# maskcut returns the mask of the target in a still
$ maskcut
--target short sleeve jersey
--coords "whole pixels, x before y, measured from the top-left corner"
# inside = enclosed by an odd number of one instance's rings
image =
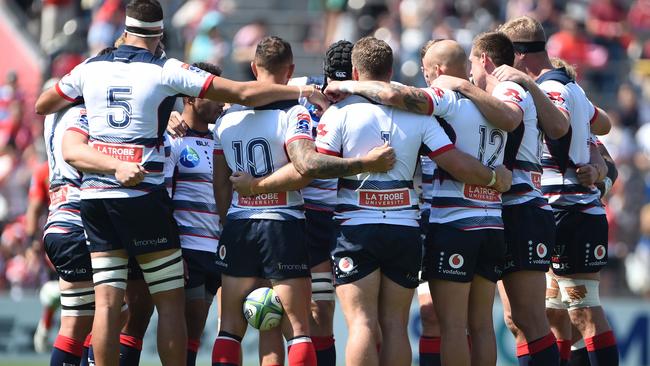
[[[313,140],[311,132],[311,118],[306,108],[293,102],[281,102],[254,109],[236,105],[232,106],[217,122],[215,130],[216,154],[223,154],[231,171],[240,171],[247,172],[256,177],[266,176],[290,162],[285,150],[286,146],[299,139]],[[232,202],[227,215],[228,220],[245,219],[287,220],[304,219],[304,203],[300,191],[277,192],[248,197],[240,196],[237,192],[233,192]]]
[[[145,49],[124,45],[108,54],[91,58],[74,68],[71,73],[63,77],[54,88],[64,98],[71,101],[83,97],[87,108],[89,125],[89,143],[98,151],[121,160],[140,164],[149,172],[141,183],[133,187],[122,187],[113,176],[93,173],[83,174],[81,199],[104,198],[122,198],[138,196],[157,189],[164,189],[164,178],[163,169],[165,158],[162,146],[163,134],[177,95],[202,97],[215,76],[174,59],[158,58]]]

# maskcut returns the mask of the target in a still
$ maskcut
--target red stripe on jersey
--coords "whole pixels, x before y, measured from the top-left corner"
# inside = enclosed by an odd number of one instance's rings
[[[426,92],[424,94],[426,95],[429,106],[427,113],[427,115],[433,115],[434,109],[434,102],[430,94]]]
[[[179,236],[187,236],[203,238],[210,239],[219,240],[220,238],[221,237],[205,236],[206,235],[190,234],[185,233],[183,234],[179,234]]]
[[[216,76],[214,75],[209,75],[204,83],[204,84],[198,96],[198,98],[203,98],[207,91],[213,80]]]
[[[215,149],[213,151],[214,156],[215,155],[224,155],[224,154],[223,150]]]
[[[598,108],[594,107],[594,114],[592,118],[590,120],[590,125],[593,124],[599,115],[599,112]]]
[[[521,111],[523,115],[524,111],[522,107],[517,103],[513,101],[509,100],[505,100],[503,102],[512,104],[516,105]]]
[[[314,141],[312,137],[311,136],[303,135],[299,135],[295,136],[286,141],[285,146],[289,145],[290,144],[295,141],[303,139]]]
[[[67,129],[69,131],[73,131],[81,134],[87,137],[89,136],[88,132],[76,127],[71,127]]]
[[[56,91],[61,97],[70,102],[75,102],[75,99],[68,96],[60,89],[59,84],[60,83],[56,83],[55,85],[55,89]]]
[[[337,152],[329,150],[323,148],[317,147],[317,150],[319,153],[334,156],[341,157],[342,154],[339,152]]]
[[[433,159],[437,156],[441,154],[450,150],[454,149],[456,147],[452,144],[449,144],[429,153],[428,156],[429,158]]]

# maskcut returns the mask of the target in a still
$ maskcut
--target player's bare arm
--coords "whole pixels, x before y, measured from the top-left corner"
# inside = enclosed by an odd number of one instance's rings
[[[450,174],[456,179],[464,183],[491,187],[500,192],[505,192],[509,190],[512,182],[512,172],[502,165],[498,166],[493,170],[483,165],[480,161],[469,155],[457,149],[452,149],[436,156],[433,160],[444,170]]]
[[[590,187],[599,182],[602,182],[607,176],[608,168],[598,148],[595,144],[590,144],[590,163],[577,167],[576,172],[579,182],[586,187]]]
[[[608,169],[606,178],[601,182],[597,182],[596,186],[601,192],[601,198],[608,194],[611,189],[613,185],[616,181],[618,176],[618,171],[615,162],[606,148],[603,144],[598,144],[597,146],[600,153]]]
[[[427,94],[419,88],[402,85],[398,85],[379,81],[331,81],[324,92],[326,96],[336,101],[344,99],[347,95],[354,94],[360,95],[377,103],[392,106],[405,111],[427,115],[431,114],[430,105],[430,100]]]
[[[507,65],[500,65],[492,74],[500,81],[511,81],[520,85],[529,92],[533,99],[537,112],[538,121],[542,129],[547,136],[552,139],[558,139],[566,134],[569,129],[569,117],[567,113],[558,109],[550,100],[544,91],[539,88],[533,79],[524,73],[514,68]]]
[[[234,172],[230,177],[230,181],[234,190],[243,196],[252,196],[258,194],[298,190],[305,187],[312,181],[311,177],[301,175],[295,167],[293,162],[285,165],[271,174],[264,177],[255,178],[251,174],[242,172]]]
[[[222,223],[225,223],[227,213],[231,203],[232,195],[232,186],[229,179],[231,172],[228,166],[224,155],[220,154],[215,154],[214,157],[213,180],[213,185],[214,195],[218,213]]]
[[[446,75],[440,75],[433,81],[432,86],[457,91],[469,98],[477,107],[489,122],[498,128],[508,132],[514,131],[523,120],[523,112],[518,106],[511,103],[506,103],[491,95],[484,90],[476,86],[469,81],[464,79]]]
[[[596,108],[596,114],[591,124],[591,132],[596,135],[601,136],[605,135],[609,133],[611,129],[611,121],[609,115],[602,109],[598,107],[594,107]]]
[[[45,115],[54,113],[59,111],[65,107],[73,103],[75,100],[70,100],[65,98],[58,93],[55,89],[55,87],[51,87],[42,93],[37,100],[35,106],[35,110],[37,114],[41,115]]]
[[[139,184],[144,179],[144,175],[148,172],[138,163],[125,162],[100,152],[88,145],[88,136],[75,131],[69,130],[64,133],[62,144],[62,150],[63,156],[66,162],[77,169],[83,172],[91,172],[115,175],[119,183],[127,187]]]

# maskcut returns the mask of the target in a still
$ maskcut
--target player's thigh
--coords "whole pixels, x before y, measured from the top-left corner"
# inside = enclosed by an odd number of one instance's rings
[[[379,270],[373,272],[354,282],[337,285],[336,292],[347,323],[349,327],[360,326],[372,329],[376,329],[378,318],[378,301],[381,282],[381,274]]]
[[[388,325],[390,328],[401,327],[405,330],[408,323],[410,307],[413,297],[414,289],[410,287],[405,287],[394,281],[386,275],[382,274],[379,296],[379,321],[382,326],[382,329],[387,330]]]
[[[559,276],[568,276],[583,273],[597,273],[607,264],[608,250],[608,225],[605,215],[593,215],[572,211],[561,211],[556,213],[557,235],[555,253],[552,259],[552,267],[555,274]]]
[[[92,287],[92,267],[90,255],[87,247],[85,234],[82,228],[65,233],[50,233],[44,236],[44,244],[45,250],[61,281],[59,281],[60,286],[75,288],[79,288],[78,283],[85,283],[81,287]]]
[[[492,315],[495,293],[496,284],[489,280],[477,274],[474,278],[471,284],[469,299],[468,315],[469,313],[468,322],[470,328],[477,330],[492,330],[493,324],[492,319]]]
[[[299,278],[310,280],[311,276],[309,268],[309,259],[305,237],[305,225],[304,220],[288,220],[284,221],[276,220],[260,220],[256,227],[259,236],[257,243],[262,264],[262,268],[263,273],[262,277],[274,281],[280,281]]]
[[[477,231],[477,235],[481,236],[479,240],[480,244],[480,248],[475,267],[475,274],[480,276],[489,281],[495,284],[501,277],[503,273],[503,269],[506,252],[506,247],[503,230],[489,229]]]
[[[504,225],[504,234],[506,246],[506,256],[504,266],[504,276],[519,271],[538,271],[543,273],[547,271],[550,265],[551,256],[555,246],[555,221],[552,211],[543,209],[532,204],[521,204],[504,206],[502,213]]]
[[[259,279],[252,277],[235,277],[223,274],[222,281],[220,301],[220,330],[228,332],[242,337],[246,329],[246,321],[243,314],[242,307],[245,298],[250,292],[259,287]]]
[[[376,254],[380,261],[380,267],[382,274],[393,282],[405,288],[414,289],[418,286],[419,282],[418,272],[422,262],[422,241],[419,227],[415,227],[396,225],[380,225],[377,233],[379,237],[375,240],[382,245],[377,249]]]
[[[313,272],[331,271],[331,252],[336,244],[336,224],[333,218],[333,213],[326,211],[319,211],[307,209],[305,212],[305,238],[307,245],[309,256],[309,265]],[[329,269],[324,268],[329,265]]]
[[[225,223],[218,246],[217,257],[215,263],[222,274],[234,277],[263,277],[263,270],[262,255],[260,249],[259,243],[266,234],[259,231],[264,229],[263,222],[268,220],[251,220],[243,219],[241,220],[230,220]]]

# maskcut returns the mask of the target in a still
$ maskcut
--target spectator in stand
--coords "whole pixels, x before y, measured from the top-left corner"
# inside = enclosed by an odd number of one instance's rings
[[[43,51],[50,54],[54,51],[54,47],[53,42],[57,35],[61,32],[66,22],[75,18],[77,7],[77,2],[73,0],[43,0],[43,3],[41,11],[41,28],[40,45]]]
[[[124,14],[125,8],[124,3],[120,0],[105,0],[94,15],[88,34],[88,40],[89,54],[94,55],[107,47],[113,46],[114,40],[120,37],[123,30]]]
[[[18,76],[16,72],[10,70],[6,77],[6,83],[0,87],[0,146],[6,145],[10,140],[14,140],[22,126],[22,120],[24,104],[24,96],[18,85]]]
[[[650,204],[646,204],[641,211],[641,237],[633,252],[629,254],[625,261],[626,267],[626,277],[628,285],[633,292],[650,300]]]
[[[624,83],[618,88],[617,99],[617,110],[623,126],[630,129],[633,134],[640,127],[639,112],[639,107],[637,99],[637,93],[633,85],[629,83]]]
[[[255,76],[252,72],[251,63],[254,58],[256,48],[259,41],[268,35],[268,27],[266,21],[259,19],[239,29],[233,38],[233,49],[232,58],[238,65],[242,73],[244,73],[246,80],[256,80]]]
[[[191,44],[187,62],[189,63],[204,62],[210,63],[219,66],[223,66],[223,60],[229,52],[230,46],[223,38],[218,27],[222,19],[222,15],[216,11],[209,11],[203,18],[199,24],[197,31],[199,31]]]

